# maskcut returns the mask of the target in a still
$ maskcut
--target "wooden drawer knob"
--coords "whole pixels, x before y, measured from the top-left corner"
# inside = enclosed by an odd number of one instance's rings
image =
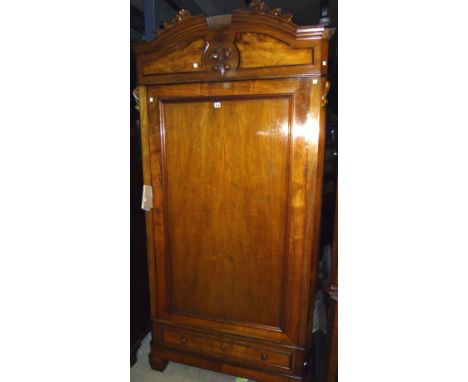
[[[182,336],[180,341],[182,344],[186,344],[187,342],[187,337],[186,336]]]
[[[268,355],[264,353],[262,353],[260,358],[261,358],[262,361],[266,361],[268,359]]]

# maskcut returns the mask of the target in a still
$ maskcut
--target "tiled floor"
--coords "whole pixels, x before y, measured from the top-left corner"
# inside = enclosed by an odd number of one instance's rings
[[[148,361],[149,345],[151,338],[151,334],[149,334],[143,341],[137,354],[137,361],[131,369],[131,382],[235,382],[236,378],[232,376],[218,373],[184,365],[172,362],[170,362],[163,373],[151,369]]]

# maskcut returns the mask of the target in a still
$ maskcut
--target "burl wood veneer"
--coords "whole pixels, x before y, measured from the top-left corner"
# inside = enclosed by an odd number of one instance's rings
[[[146,213],[152,321],[151,367],[162,372],[170,360],[261,381],[305,381],[310,372],[313,298],[315,285],[320,218],[326,95],[329,87],[326,78],[328,40],[332,31],[319,27],[298,27],[280,9],[270,9],[260,1],[252,1],[249,9],[236,11],[231,15],[205,18],[181,11],[172,24],[167,24],[154,41],[132,45],[136,55],[139,86],[136,91],[139,102],[142,142],[144,181],[153,188],[153,209]]]

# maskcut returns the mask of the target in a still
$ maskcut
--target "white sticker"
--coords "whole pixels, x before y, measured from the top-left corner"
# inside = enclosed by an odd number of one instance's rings
[[[150,211],[152,209],[153,205],[153,199],[152,186],[148,185],[143,185],[143,189],[142,202],[141,208],[146,211]]]

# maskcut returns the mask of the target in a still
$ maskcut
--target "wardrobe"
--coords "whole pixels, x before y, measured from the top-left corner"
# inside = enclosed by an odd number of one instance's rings
[[[260,1],[252,1],[247,9],[215,17],[194,16],[182,9],[172,23],[166,23],[154,41],[132,45],[136,58],[138,87],[133,92],[139,104],[144,185],[142,206],[146,211],[147,250],[152,326],[152,338],[149,359],[152,368],[163,372],[169,360],[260,381],[306,381],[310,371],[313,306],[319,243],[325,119],[325,110],[329,85],[327,80],[328,42],[334,30],[318,26],[296,26],[291,16]]]

